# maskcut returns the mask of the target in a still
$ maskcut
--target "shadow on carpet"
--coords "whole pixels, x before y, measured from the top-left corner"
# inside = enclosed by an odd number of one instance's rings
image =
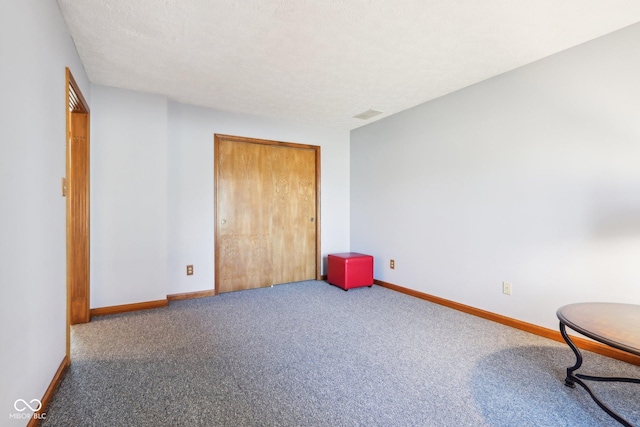
[[[565,386],[566,367],[575,364],[575,358],[569,349],[536,346],[515,348],[500,351],[483,358],[477,365],[472,378],[475,400],[488,425],[497,426],[551,426],[564,427],[601,426],[606,427],[620,425],[599,408],[584,389],[579,386],[573,389]],[[602,401],[634,425],[640,426],[640,388],[637,384],[588,382],[591,388]],[[584,363],[579,372],[604,376],[624,376],[633,377],[637,375],[637,367],[598,355],[583,351]]]

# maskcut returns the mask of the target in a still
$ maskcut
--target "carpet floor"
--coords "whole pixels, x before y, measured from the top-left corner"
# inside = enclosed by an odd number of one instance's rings
[[[563,385],[566,368],[575,362],[574,355],[566,345],[377,286],[344,291],[321,281],[308,281],[185,301],[177,301],[164,308],[94,318],[90,323],[72,327],[72,364],[50,404],[43,426],[488,426],[616,426],[616,422],[602,411],[582,388],[571,389]],[[592,383],[594,391],[608,404],[635,425],[640,426],[640,385],[625,383]],[[581,373],[640,378],[640,367],[584,351],[585,360]]]

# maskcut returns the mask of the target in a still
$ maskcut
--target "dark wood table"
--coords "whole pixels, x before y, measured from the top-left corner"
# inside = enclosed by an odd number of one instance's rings
[[[592,339],[612,347],[635,355],[640,356],[640,305],[612,303],[579,303],[564,306],[557,310],[557,316],[560,321],[560,331],[563,337],[576,356],[576,365],[567,368],[567,376],[565,380],[565,385],[574,388],[576,383],[582,386],[602,409],[624,426],[633,427],[631,424],[606,405],[596,396],[583,380],[627,382],[640,384],[640,379],[613,377],[601,377],[574,373],[581,367],[583,359],[580,351],[571,340],[566,331],[566,327]]]

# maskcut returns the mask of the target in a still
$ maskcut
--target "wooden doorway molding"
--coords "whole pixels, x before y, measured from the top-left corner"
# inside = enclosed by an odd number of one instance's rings
[[[90,111],[87,103],[69,69],[66,68],[66,182],[65,186],[66,204],[67,304],[67,356],[70,356],[70,325],[89,322],[90,318],[89,292],[90,288],[90,152]]]
[[[262,287],[298,281],[320,279],[320,146],[214,134],[215,237],[215,293]]]

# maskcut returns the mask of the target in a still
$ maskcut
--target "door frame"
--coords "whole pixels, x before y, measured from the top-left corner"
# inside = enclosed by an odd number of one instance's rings
[[[218,209],[219,168],[218,164],[219,154],[219,145],[221,140],[265,145],[289,147],[299,149],[313,150],[315,154],[315,178],[316,182],[315,195],[316,196],[315,213],[316,269],[316,280],[321,280],[321,203],[320,199],[321,193],[321,146],[261,139],[221,134],[214,134],[214,295],[218,295],[219,291],[219,270],[218,255],[220,254],[219,231],[217,215]]]
[[[90,304],[89,300],[90,284],[90,147],[90,111],[89,106],[73,76],[69,68],[65,68],[65,109],[66,127],[65,158],[66,156],[64,191],[66,198],[66,288],[67,298],[66,333],[67,357],[70,361],[70,325],[77,323],[85,323],[90,321]],[[80,190],[85,203],[80,207],[73,205],[69,190],[74,183],[74,176],[77,164],[71,155],[73,134],[72,117],[77,113],[75,117],[85,121],[84,126],[86,130],[86,179]],[[73,248],[80,240],[72,231],[80,226],[85,232],[81,237],[81,242],[86,247],[86,265],[79,264],[74,258]],[[78,277],[82,276],[83,288],[79,293],[82,297],[82,311],[77,313],[72,303],[73,298],[77,299],[78,293],[73,284],[79,282]]]

